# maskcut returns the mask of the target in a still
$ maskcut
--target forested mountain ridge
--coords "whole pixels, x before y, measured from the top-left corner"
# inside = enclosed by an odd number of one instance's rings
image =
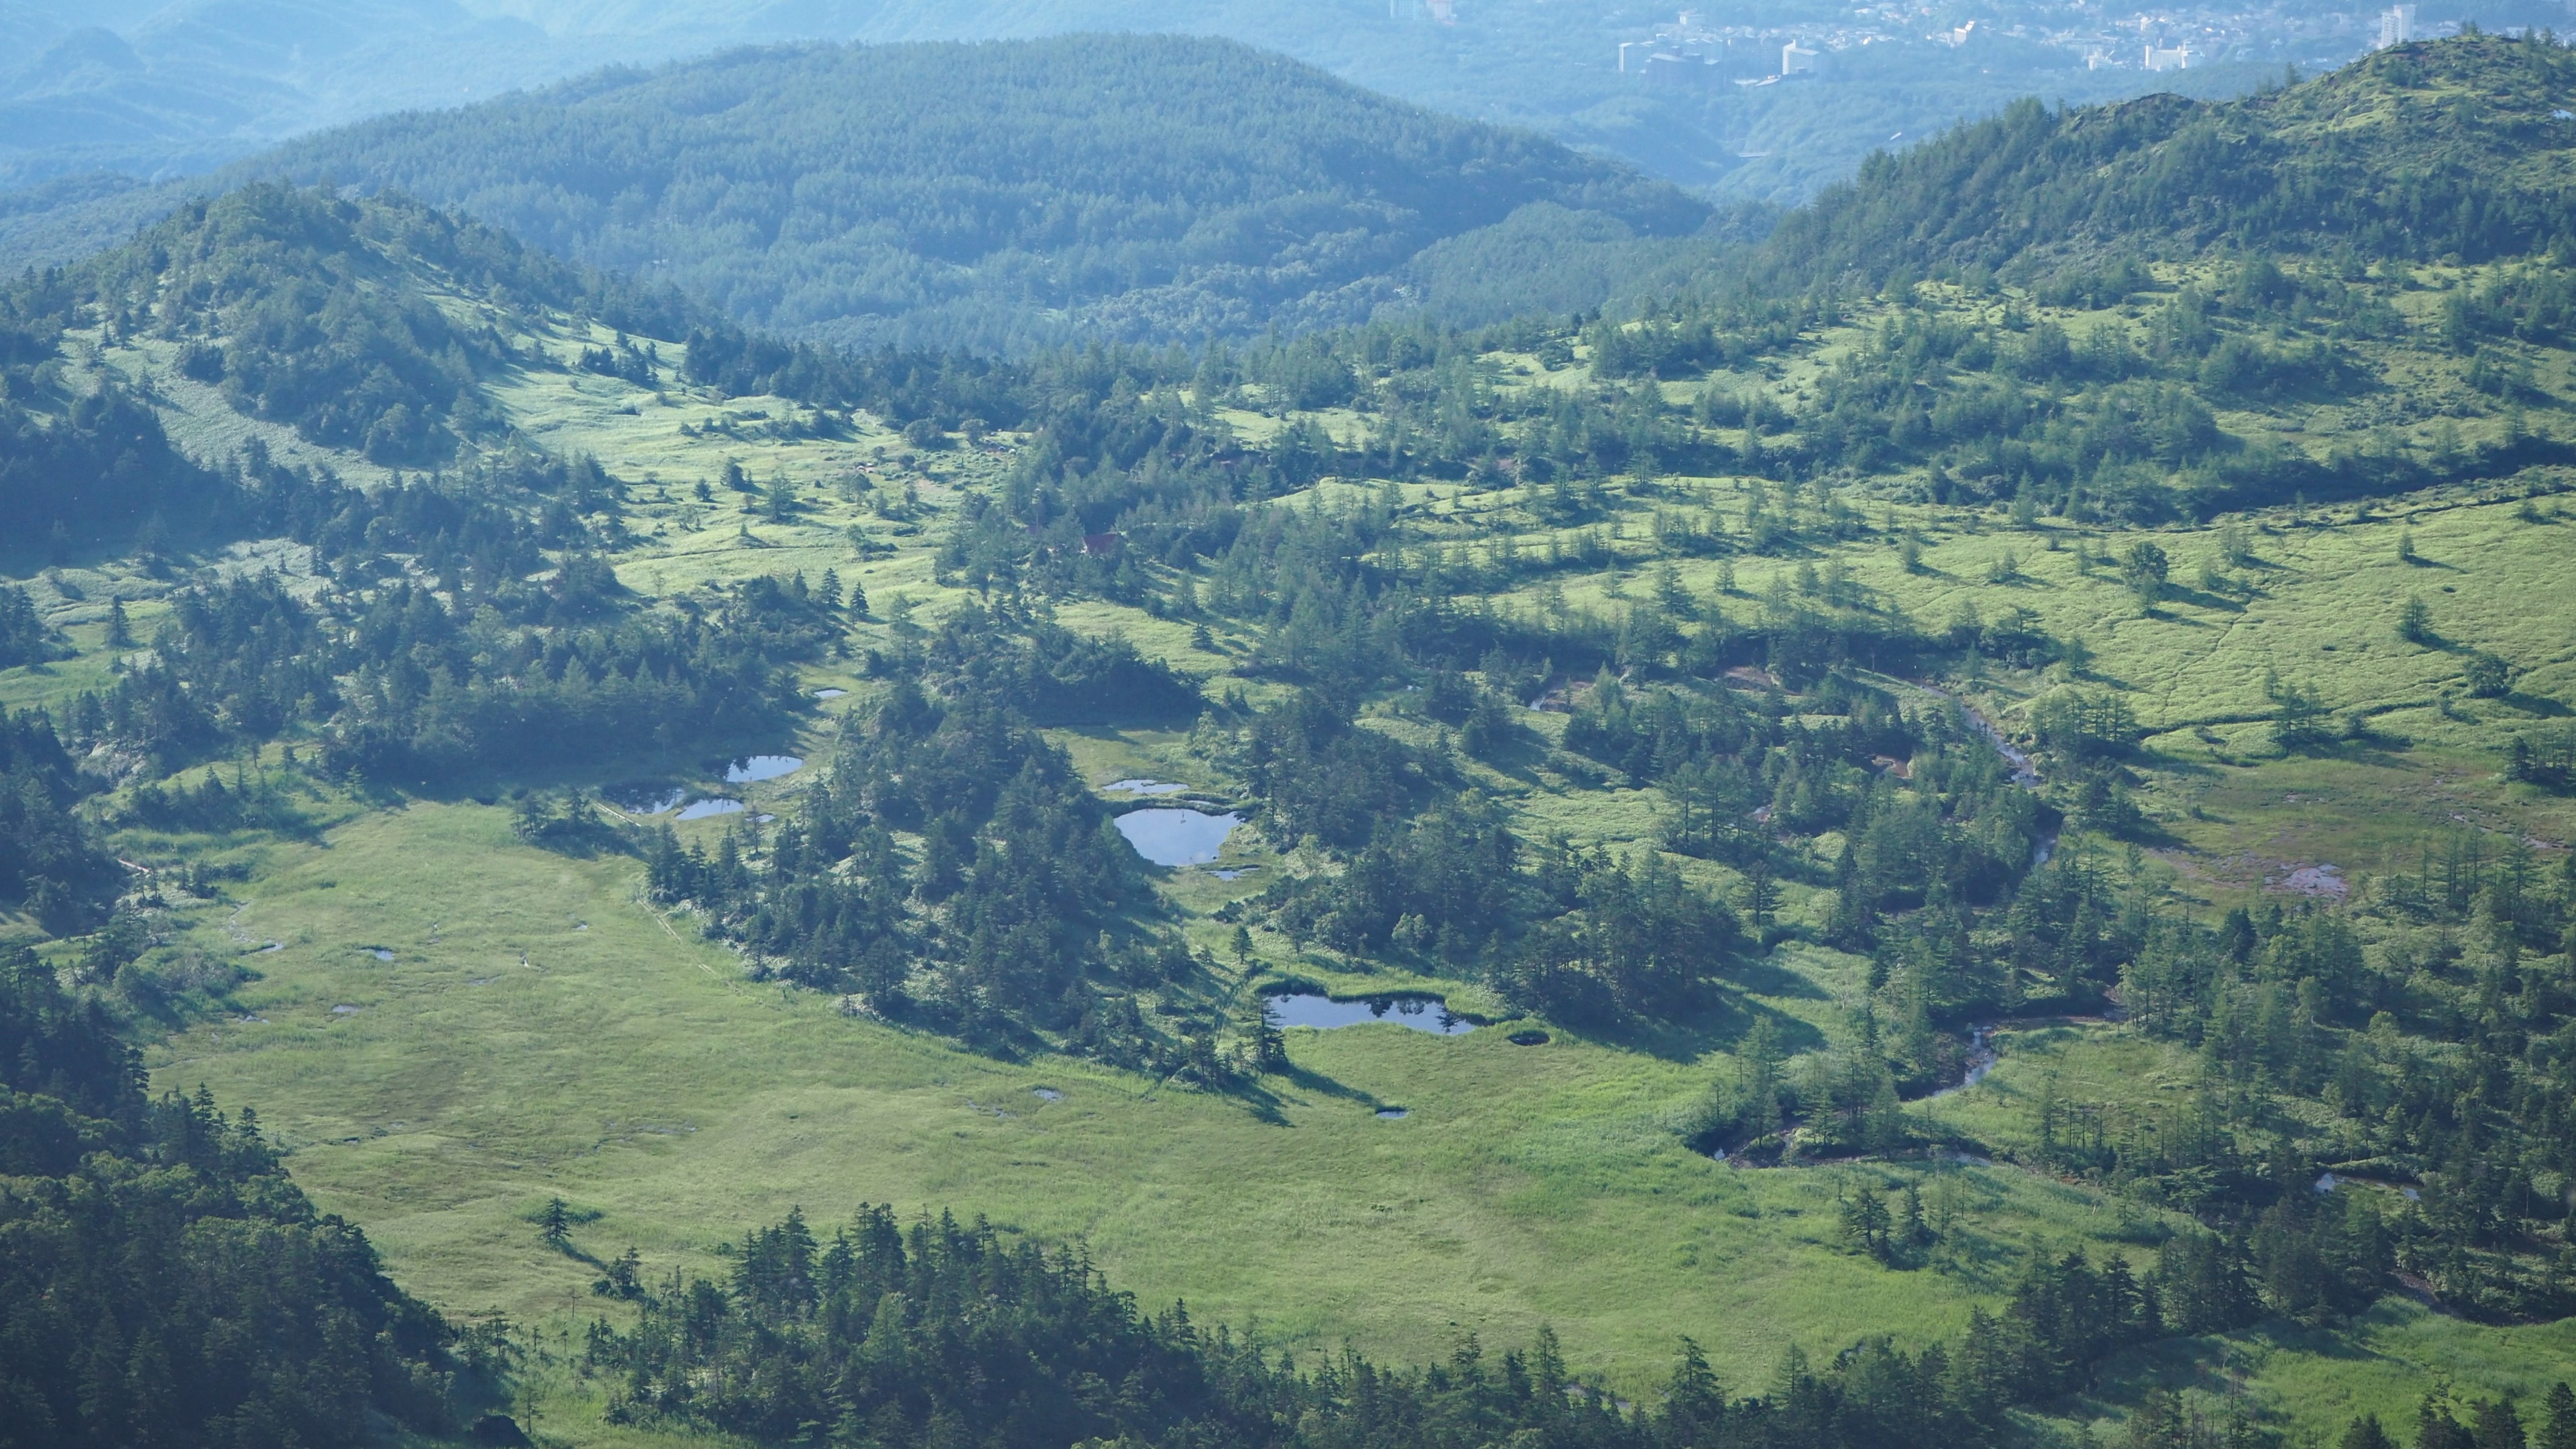
[[[223,174],[395,189],[471,213],[565,258],[686,287],[746,323],[838,342],[1024,347],[1088,336],[1157,341],[1345,324],[1458,295],[1460,308],[1494,309],[1478,278],[1442,266],[1433,244],[1499,226],[1565,278],[1528,277],[1517,309],[1594,305],[1607,290],[1707,221],[1709,208],[1669,185],[1538,136],[1437,115],[1359,89],[1299,63],[1222,40],[1122,35],[1012,42],[756,48],[648,71],[618,70],[453,111],[408,113],[302,139]]]
[[[404,202],[358,205],[256,185],[214,200],[193,202],[124,245],[70,268],[25,276],[0,290],[0,359],[7,381],[0,419],[11,440],[0,456],[0,496],[22,528],[13,546],[56,553],[146,534],[147,553],[176,533],[246,526],[247,499],[216,475],[244,458],[173,446],[163,422],[174,391],[210,390],[209,403],[381,466],[435,466],[509,444],[513,430],[488,393],[495,376],[528,363],[560,369],[572,360],[515,354],[493,321],[567,306],[617,325],[677,334],[709,315],[671,294],[649,294],[556,260],[495,232]],[[96,365],[104,352],[124,352],[122,364]]]
[[[2127,254],[2177,259],[2222,246],[2338,258],[2483,261],[2576,246],[2576,57],[2559,45],[2473,36],[2460,41],[2392,46],[2314,81],[2216,103],[2159,95],[2108,106],[2053,110],[2033,100],[1897,155],[1882,155],[1785,222],[1764,248],[1763,263],[1785,275],[1819,282],[1850,271],[1877,283],[1901,271],[2036,269]]]
[[[485,377],[506,368],[554,360],[518,356],[492,319],[561,308],[647,334],[677,334],[707,315],[669,291],[655,295],[560,261],[503,233],[397,198],[367,206],[256,184],[209,202],[198,202],[51,284],[69,306],[94,309],[105,344],[139,333],[178,345],[177,373],[220,388],[228,404],[250,416],[288,424],[315,444],[345,449],[382,464],[426,465],[450,461],[463,444],[502,442],[508,428],[483,395]],[[458,304],[493,309],[479,317]]]

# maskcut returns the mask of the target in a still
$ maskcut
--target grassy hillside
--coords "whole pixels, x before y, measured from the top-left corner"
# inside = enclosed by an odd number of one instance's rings
[[[2563,343],[2532,317],[2561,274],[2545,250],[2466,258],[2163,249],[2104,284],[2093,265],[1824,288],[1757,313],[1724,296],[1626,326],[1388,327],[1196,356],[1099,350],[1000,364],[834,357],[649,318],[429,258],[480,253],[402,207],[264,195],[184,220],[56,296],[56,356],[23,365],[32,428],[114,385],[227,494],[148,556],[73,541],[23,583],[46,658],[0,671],[0,703],[43,706],[88,766],[63,810],[94,854],[155,871],[11,923],[89,990],[158,1030],[157,1080],[258,1103],[302,1190],[367,1227],[400,1284],[449,1311],[539,1325],[523,1402],[576,1442],[647,1442],[600,1417],[630,1386],[576,1369],[582,1323],[641,1312],[591,1289],[630,1242],[649,1274],[733,1272],[741,1233],[785,1214],[952,1207],[1088,1251],[1115,1284],[1312,1354],[1347,1340],[1401,1363],[1556,1333],[1573,1368],[1650,1402],[1689,1335],[1733,1394],[1765,1393],[1793,1344],[1820,1359],[1877,1333],[1905,1352],[1816,1372],[1813,1393],[1873,1405],[1933,1347],[1976,1368],[1911,1395],[2037,1434],[2335,1436],[2361,1411],[2400,1425],[2437,1377],[2446,1406],[2545,1393],[2566,1371],[2572,657]],[[460,337],[452,380],[479,420],[435,474],[228,391],[240,322],[281,285],[218,237],[332,236],[357,318],[432,314]],[[1144,779],[1249,817],[1206,866],[1150,868],[1097,854]],[[1484,1024],[1454,1037],[1376,1023],[1268,1034],[1253,998],[1294,983],[1346,998],[1431,993]],[[2114,1259],[2158,1296],[2060,1359],[2042,1318]],[[2331,398],[2209,365],[2228,350],[2335,362]],[[2482,41],[2422,51],[2434,74],[2507,74],[2522,47]],[[1047,889],[1080,931],[991,942]],[[743,754],[800,759],[774,779],[727,781]],[[747,806],[679,820],[670,794]],[[1198,710],[1149,710],[1182,677]]]

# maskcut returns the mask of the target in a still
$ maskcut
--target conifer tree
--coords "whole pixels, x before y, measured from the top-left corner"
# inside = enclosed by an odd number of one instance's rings
[[[1284,1071],[1289,1066],[1284,1039],[1271,998],[1255,993],[1246,1009],[1244,1021],[1250,1066],[1255,1075]]]
[[[1909,1183],[1904,1194],[1901,1226],[1902,1240],[1907,1247],[1921,1248],[1932,1241],[1932,1232],[1926,1219],[1920,1194],[1919,1184]]]
[[[2532,1449],[2576,1449],[2576,1391],[2572,1391],[2568,1382],[2562,1380],[2551,1387],[2544,1399],[2542,1411],[2544,1419]]]

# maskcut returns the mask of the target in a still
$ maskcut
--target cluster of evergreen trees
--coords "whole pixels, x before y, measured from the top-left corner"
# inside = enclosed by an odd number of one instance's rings
[[[2306,1217],[2318,1173],[2352,1179],[2340,1197],[2364,1197],[2399,1266],[2418,1275],[2461,1310],[2494,1317],[2557,1317],[2576,1310],[2576,1220],[2552,1185],[2575,1173],[2569,1124],[2576,1121],[2576,982],[2565,967],[2576,926],[2576,867],[2542,873],[2518,843],[2493,854],[2465,835],[2383,874],[2360,907],[2375,939],[2367,948],[2351,920],[2328,910],[2234,912],[2216,927],[2133,913],[2123,933],[2123,1000],[2143,1027],[2192,1045],[2222,1085],[2177,1114],[2109,1103],[2051,1104],[2041,1151],[2064,1168],[2152,1184],[2178,1202],[2248,1219],[2259,1209]],[[2355,1307],[2380,1287],[2379,1273],[2363,1270],[2350,1289],[2284,1293],[2287,1311]]]
[[[228,1117],[206,1097],[146,1099],[138,1063],[98,1004],[65,994],[50,969],[20,949],[0,957],[0,1249],[0,1445],[18,1449],[149,1443],[224,1449],[373,1444],[388,1424],[423,1433],[454,1432],[459,1407],[487,1389],[487,1358],[432,1311],[388,1282],[362,1232],[337,1217],[318,1214],[288,1179],[248,1108]]]
[[[170,767],[279,736],[319,735],[328,768],[392,781],[447,780],[475,764],[513,768],[570,760],[764,743],[786,729],[797,693],[782,667],[838,645],[846,618],[841,600],[801,579],[762,580],[648,611],[618,583],[607,555],[620,533],[619,481],[589,462],[513,454],[464,470],[360,491],[319,470],[280,466],[256,448],[232,470],[230,510],[251,526],[311,545],[318,589],[266,574],[212,580],[180,590],[149,650],[106,691],[77,695],[60,726],[80,744],[107,743]]]
[[[2234,912],[2214,927],[2159,906],[2152,888],[2084,843],[2059,852],[1982,911],[1936,877],[1918,906],[1877,919],[1865,909],[1872,828],[1860,829],[1836,874],[1834,927],[1870,957],[1868,988],[1842,1041],[1791,1062],[1765,1023],[1738,1046],[1741,1065],[1687,1124],[1696,1142],[1764,1156],[1782,1150],[1789,1127],[1804,1154],[1892,1149],[1912,1134],[1899,1097],[1956,1073],[1964,1025],[2017,1011],[2095,1007],[2111,991],[2136,1026],[2184,1045],[2203,1065],[2199,1088],[2181,1100],[2075,1100],[2044,1081],[2030,1106],[2029,1139],[2009,1149],[2033,1165],[2197,1216],[2243,1287],[2220,1318],[2239,1323],[2258,1312],[2324,1322],[2364,1309],[2405,1271],[2459,1311],[2495,1319],[2553,1318],[2576,1309],[2576,1228],[2557,1185],[2570,1180],[2568,1121],[2576,1119],[2575,995],[2567,968],[2576,920],[2576,873],[2540,869],[2520,844],[2494,850],[2467,834],[2392,865],[2347,912],[2319,905]],[[1933,859],[1973,858],[1956,839]]]
[[[57,633],[46,624],[23,588],[0,586],[0,668],[11,668],[61,657],[68,652]]]
[[[633,1291],[642,1313],[629,1332],[595,1322],[581,1363],[611,1395],[613,1419],[718,1429],[777,1444],[864,1444],[896,1449],[970,1442],[1033,1449],[1092,1442],[1208,1449],[1346,1449],[1382,1445],[1466,1449],[1503,1442],[1580,1449],[1881,1449],[1998,1443],[2010,1410],[2087,1389],[2108,1357],[2169,1331],[2199,1334],[2247,1321],[2252,1297],[2226,1257],[2202,1244],[2176,1243],[2143,1278],[2118,1256],[2096,1265],[2080,1253],[2033,1261],[1998,1314],[1976,1310],[1960,1338],[1911,1352],[1883,1338],[1864,1339],[1820,1365],[1793,1351],[1766,1393],[1730,1396],[1687,1339],[1665,1392],[1632,1408],[1571,1374],[1546,1328],[1529,1349],[1490,1357],[1471,1336],[1444,1362],[1412,1369],[1383,1366],[1349,1350],[1304,1362],[1173,1309],[1151,1314],[1108,1286],[1085,1258],[942,1215],[903,1225],[889,1208],[866,1206],[822,1241],[798,1214],[744,1236],[724,1281],[674,1276]],[[2159,1390],[2148,1395],[2125,1437],[2133,1449],[2179,1449],[2246,1440],[2251,1422],[2205,1426]],[[2512,1404],[2481,1406],[2474,1435],[2428,1398],[2423,1449],[2527,1443]],[[2576,1397],[2559,1387],[2541,1408],[2536,1444],[2554,1449],[2576,1438]],[[2355,1421],[2345,1449],[2389,1445],[2376,1420]],[[2487,1421],[2513,1417],[2512,1438],[2490,1437]]]
[[[517,626],[469,595],[452,605],[421,581],[405,580],[308,604],[274,578],[259,575],[184,592],[146,662],[119,676],[113,689],[74,697],[63,726],[75,741],[127,747],[170,768],[241,745],[304,732],[319,734],[325,769],[392,782],[447,781],[477,767],[510,769],[766,741],[785,730],[796,693],[779,666],[812,653],[838,627],[790,589],[741,588],[698,609],[616,618],[613,602],[600,601],[610,620],[585,625]],[[604,565],[586,581],[582,559],[567,561],[545,603],[588,611],[580,594],[614,585]]]
[[[218,482],[174,449],[149,406],[112,382],[94,391],[69,396],[35,376],[36,366],[6,365],[5,372],[28,378],[9,381],[0,402],[0,505],[16,523],[9,551],[23,559],[42,551],[58,559],[105,539],[133,540],[157,519],[166,527],[202,520],[221,500]],[[56,333],[47,328],[35,356],[51,359]]]
[[[1084,639],[1040,616],[968,606],[926,636],[906,625],[897,652],[874,662],[897,680],[885,701],[845,733],[828,778],[808,789],[799,817],[770,832],[730,830],[711,855],[664,830],[649,852],[649,886],[658,900],[695,906],[713,934],[740,941],[768,972],[809,986],[848,994],[877,1015],[925,1021],[985,1047],[1011,1048],[1042,1039],[1134,1067],[1167,1071],[1207,1061],[1213,1026],[1197,1025],[1198,1048],[1145,1021],[1134,993],[1191,978],[1200,968],[1176,937],[1153,926],[1153,897],[1132,851],[1064,754],[1033,727],[1040,721],[1154,718],[1196,695],[1194,687],[1120,643]],[[894,831],[920,836],[917,859],[896,849]]]
[[[71,935],[97,924],[117,893],[124,872],[73,808],[96,784],[82,777],[49,719],[41,711],[0,712],[0,905],[27,913],[47,932]]]

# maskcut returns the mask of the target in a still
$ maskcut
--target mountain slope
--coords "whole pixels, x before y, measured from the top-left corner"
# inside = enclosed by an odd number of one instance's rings
[[[2219,245],[2390,258],[2476,261],[2546,252],[2576,237],[2576,55],[2556,44],[2478,38],[2392,47],[2310,84],[2214,104],[2161,94],[2110,107],[2052,111],[2032,102],[1899,155],[1875,158],[1854,178],[1781,227],[1766,250],[1790,274],[1819,279],[1850,269],[1880,281],[1898,269],[2037,267],[2123,249],[2181,258]]]
[[[619,71],[458,111],[393,117],[291,144],[235,174],[356,182],[462,208],[568,258],[689,287],[749,323],[840,342],[943,342],[1004,348],[1080,335],[1159,341],[1343,323],[1422,300],[1406,265],[1427,247],[1543,204],[1590,215],[1609,235],[1556,248],[1572,257],[1693,232],[1709,213],[1676,189],[1538,137],[1433,115],[1226,41],[1120,36],[970,45],[750,50],[646,74]]]
[[[2007,1401],[2085,1414],[2133,1401],[2125,1344],[2232,1393],[2138,1402],[2139,1442],[2184,1443],[2191,1416],[2331,1438],[2357,1409],[2412,1415],[2425,1377],[2534,1405],[2564,1371],[2569,1285],[2575,883],[2564,551],[2564,270],[2303,256],[2028,252],[2031,274],[1781,291],[1734,311],[1445,331],[1416,321],[1220,350],[1093,348],[1017,361],[836,354],[613,307],[587,273],[405,201],[263,188],[190,210],[84,271],[18,285],[9,395],[46,429],[112,386],[212,468],[237,539],[27,580],[41,665],[0,670],[0,701],[45,707],[93,891],[42,949],[110,1000],[208,999],[259,940],[261,980],[172,1048],[169,1073],[272,1108],[317,1199],[367,1221],[415,1292],[572,1332],[611,1315],[549,1425],[590,1442],[601,1404],[790,1435],[843,1410],[777,1367],[851,1346],[801,1306],[800,1219],[720,1265],[706,1247],[743,1220],[875,1192],[1099,1244],[1104,1272],[1212,1322],[1260,1316],[1283,1350],[1348,1341],[1411,1363],[1550,1322],[1617,1396],[1656,1403],[1677,1334],[1706,1340],[1726,1384],[1770,1383],[1793,1344],[1867,1389],[1846,1444],[1971,1443]],[[1248,999],[1275,990],[1427,994],[1505,1031],[1276,1030]],[[1198,802],[1245,817],[1207,869],[1145,870],[1102,816]],[[722,1266],[745,1307],[684,1348],[656,1327],[725,1295],[603,1304]],[[2270,1386],[2236,1397],[2223,1359],[2257,1345]],[[387,417],[433,409],[442,471]],[[2319,500],[2438,482],[2389,510]],[[2181,511],[2274,502],[2203,529]]]

